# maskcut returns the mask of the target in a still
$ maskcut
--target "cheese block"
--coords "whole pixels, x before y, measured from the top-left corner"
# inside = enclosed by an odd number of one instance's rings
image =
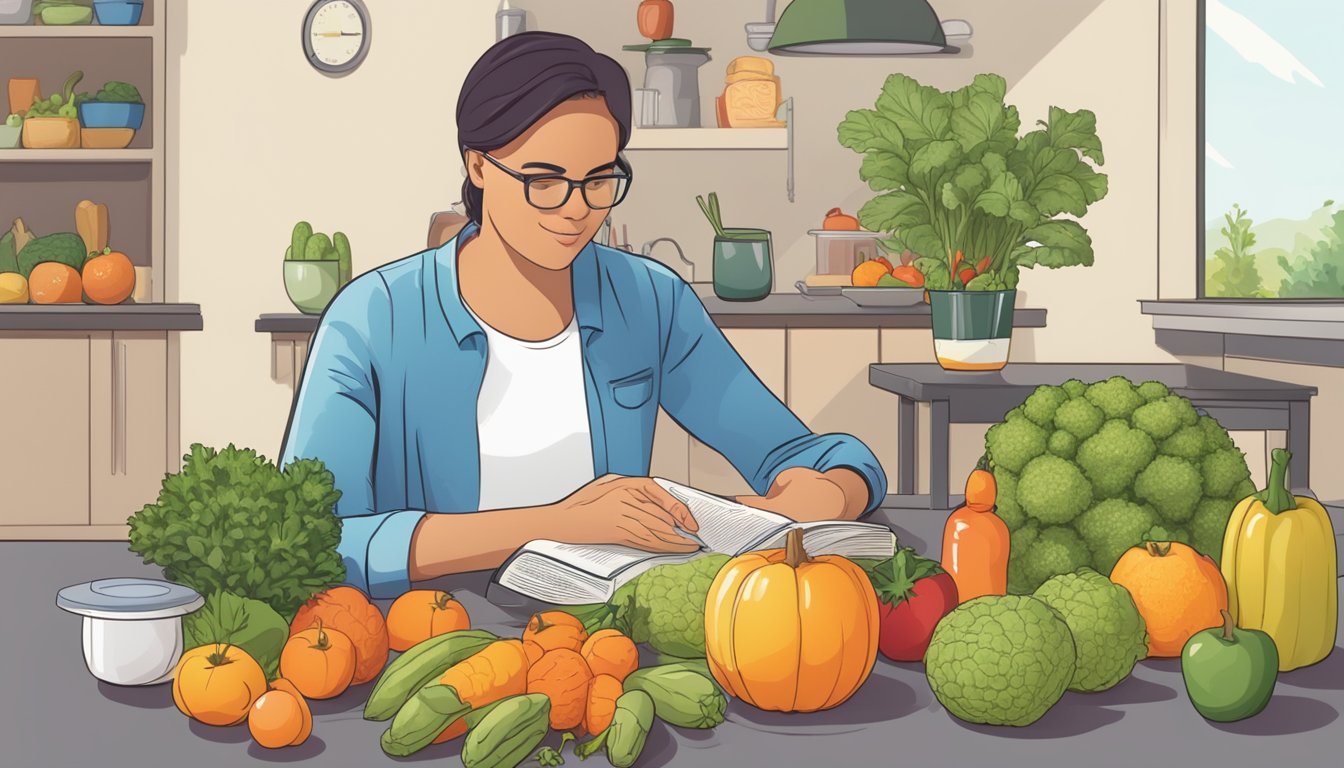
[[[767,75],[772,75],[774,71],[772,62],[766,58],[751,56],[740,56],[729,63],[726,74],[730,76],[739,72],[752,71]]]
[[[745,127],[745,121],[758,120],[774,120],[780,101],[780,84],[774,80],[757,79],[743,81],[730,84],[725,88],[723,99],[730,124],[736,127]]]

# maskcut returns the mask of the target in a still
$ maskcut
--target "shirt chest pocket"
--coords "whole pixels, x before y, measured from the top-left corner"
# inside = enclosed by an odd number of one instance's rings
[[[647,368],[636,373],[611,381],[609,385],[612,399],[623,408],[632,409],[639,408],[647,403],[653,395],[654,373],[653,368]]]

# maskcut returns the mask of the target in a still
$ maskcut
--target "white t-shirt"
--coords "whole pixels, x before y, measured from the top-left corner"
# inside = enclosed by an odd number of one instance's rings
[[[517,339],[492,328],[467,307],[486,335],[488,358],[477,406],[480,467],[480,511],[555,503],[595,478],[580,339],[576,320],[554,338],[536,342]]]

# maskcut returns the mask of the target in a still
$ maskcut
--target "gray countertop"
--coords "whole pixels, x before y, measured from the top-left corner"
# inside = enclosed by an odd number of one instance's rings
[[[931,317],[928,305],[922,304],[910,307],[884,308],[864,308],[841,296],[807,296],[794,292],[773,293],[760,301],[726,301],[714,295],[710,285],[695,284],[695,288],[708,312],[720,328],[931,328]],[[258,333],[310,333],[316,330],[319,316],[293,313],[261,314],[253,326]],[[1025,328],[1045,327],[1047,310],[1020,308],[1015,311],[1014,322],[1016,327]]]
[[[128,303],[112,305],[64,304],[42,305],[0,305],[0,331],[198,331],[203,329],[203,321],[199,304],[165,303],[152,303],[140,304]]]
[[[1189,703],[1176,660],[1141,661],[1130,678],[1098,695],[1069,693],[1038,722],[1022,728],[969,725],[950,716],[932,696],[920,664],[897,664],[878,659],[872,676],[852,699],[831,711],[811,714],[770,713],[732,702],[725,722],[711,731],[681,730],[657,722],[637,767],[682,766],[996,766],[1140,766],[1150,764],[1216,766],[1335,765],[1344,749],[1344,730],[1337,721],[1344,706],[1344,650],[1338,647],[1322,664],[1281,675],[1272,701],[1261,715],[1239,723],[1215,724],[1203,720]],[[4,766],[15,768],[42,766],[238,766],[272,761],[299,762],[327,767],[392,765],[397,761],[382,754],[377,741],[386,724],[362,720],[362,707],[372,684],[360,686],[333,700],[312,702],[316,722],[311,738],[301,747],[271,752],[252,743],[246,727],[216,728],[189,721],[174,708],[169,685],[127,689],[97,682],[85,669],[80,652],[80,619],[55,607],[55,593],[64,586],[98,578],[139,575],[161,577],[160,569],[144,565],[119,542],[0,542],[0,580],[6,660],[0,667],[0,690],[7,691],[0,733]],[[482,600],[486,573],[442,579],[432,585],[452,587],[478,626],[516,634],[524,621]],[[903,544],[936,553],[945,513],[880,510],[874,517],[893,526]],[[410,759],[459,765],[460,740],[427,748]],[[566,751],[567,766],[581,764]]]

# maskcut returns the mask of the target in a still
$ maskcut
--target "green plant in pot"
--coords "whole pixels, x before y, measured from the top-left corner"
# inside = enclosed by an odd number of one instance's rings
[[[335,295],[352,277],[351,251],[349,241],[345,234],[338,231],[330,237],[323,233],[314,233],[309,222],[301,221],[294,226],[290,246],[286,248],[283,273],[286,291],[292,303],[304,314],[320,314]]]
[[[996,370],[1007,363],[1016,288],[1021,268],[1092,265],[1092,240],[1078,220],[1108,192],[1107,177],[1094,168],[1105,162],[1093,112],[1052,107],[1037,128],[1019,135],[1021,121],[1016,107],[1005,103],[1006,83],[998,74],[979,74],[965,87],[945,92],[898,73],[887,77],[874,109],[851,110],[837,128],[840,144],[864,155],[859,176],[880,194],[867,202],[857,214],[865,229],[891,234],[882,245],[893,252],[908,250],[918,255],[913,263],[925,277],[933,319],[935,352],[940,366],[950,370]]]

